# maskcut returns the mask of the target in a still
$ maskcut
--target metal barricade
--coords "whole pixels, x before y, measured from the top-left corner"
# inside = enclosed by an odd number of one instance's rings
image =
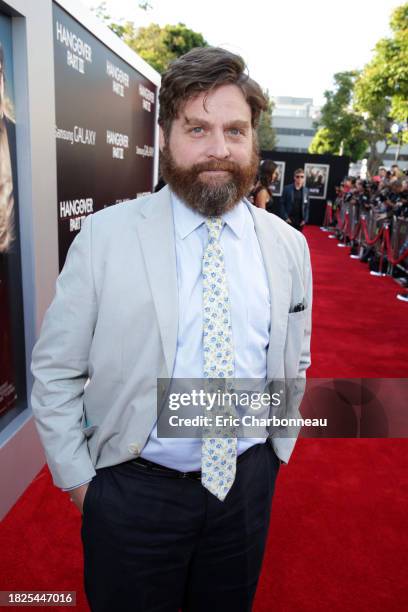
[[[351,247],[350,256],[363,261],[377,262],[379,272],[370,265],[371,273],[379,275],[394,275],[395,265],[408,273],[408,218],[389,216],[386,211],[362,205],[355,200],[351,200],[346,202],[337,200],[335,203],[327,201],[324,221],[322,229],[330,232],[328,238],[337,238],[339,247]]]
[[[360,208],[357,203],[351,203],[349,209],[349,219],[347,227],[347,234],[351,241],[357,241],[359,236],[360,230],[360,216],[359,212]]]
[[[399,217],[400,218],[395,218],[395,224],[393,228],[392,227],[391,242],[392,256],[393,260],[398,260],[408,249],[408,219]],[[398,265],[408,271],[408,254]]]
[[[373,209],[371,209],[365,214],[367,229],[367,236],[370,242],[376,239],[377,233],[377,224],[375,214]],[[364,234],[364,240],[367,245],[369,241],[366,241],[366,238]]]

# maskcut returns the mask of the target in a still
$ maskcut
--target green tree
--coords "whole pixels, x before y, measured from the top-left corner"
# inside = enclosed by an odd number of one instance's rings
[[[356,108],[367,115],[371,121],[379,120],[379,128],[383,127],[385,137],[391,142],[390,126],[394,122],[406,124],[408,119],[408,2],[395,9],[391,15],[390,24],[393,34],[391,38],[380,39],[375,48],[373,58],[365,67],[360,78],[356,84]],[[403,140],[408,143],[408,131],[404,131]]]
[[[394,121],[406,126],[408,118],[408,2],[393,11],[390,21],[392,37],[382,39],[377,43],[372,60],[359,72],[353,71],[334,75],[335,85],[334,91],[325,92],[326,102],[322,109],[322,116],[317,124],[319,128],[309,148],[309,152],[347,153],[355,161],[362,158],[368,148],[368,170],[370,174],[375,174],[389,146],[395,139],[391,133],[391,126]],[[404,130],[402,137],[403,141],[408,142],[408,130]],[[380,142],[385,143],[383,149],[379,151]]]
[[[260,121],[257,129],[257,133],[259,145],[260,149],[265,150],[274,150],[276,143],[276,133],[272,125],[272,116],[274,105],[274,103],[269,94],[268,89],[264,93],[267,100],[267,109],[261,113]]]
[[[208,45],[202,35],[188,28],[182,23],[161,27],[157,24],[153,23],[148,26],[139,28],[131,21],[115,23],[107,13],[106,3],[102,2],[95,10],[96,15],[131,48],[156,70],[161,74],[165,72],[170,62],[195,47],[204,47]],[[147,9],[152,7],[149,2],[139,2],[139,8]]]
[[[309,147],[309,152],[317,154],[331,154],[335,153],[338,149],[336,144],[331,135],[330,130],[326,127],[322,127],[317,130],[312,141]]]
[[[310,153],[325,153],[349,155],[352,161],[357,161],[366,151],[368,144],[363,117],[355,112],[353,108],[353,94],[355,82],[359,75],[357,71],[338,72],[334,77],[335,86],[333,90],[328,90],[324,94],[326,101],[321,110],[321,117],[314,125],[319,128],[315,135],[309,148]]]
[[[383,157],[390,145],[390,129],[391,125],[390,112],[390,101],[386,96],[378,97],[373,93],[371,75],[371,71],[366,67],[361,74],[355,84],[355,111],[363,117],[364,121],[364,127],[369,151],[367,165],[368,172],[372,175],[377,173],[378,168],[383,162]],[[385,142],[382,151],[378,151],[379,142]]]
[[[128,30],[122,38],[133,49],[154,68],[161,74],[167,69],[170,62],[183,54],[196,47],[206,47],[207,43],[201,34],[187,28],[184,24],[180,23],[176,25],[167,25],[162,28],[157,24],[151,24],[146,27],[140,28],[137,32]]]

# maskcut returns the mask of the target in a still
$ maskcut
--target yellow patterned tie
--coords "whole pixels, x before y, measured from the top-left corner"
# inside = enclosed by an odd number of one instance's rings
[[[234,377],[234,358],[229,298],[223,253],[219,240],[223,222],[222,217],[211,217],[206,220],[209,235],[208,243],[203,256],[202,268],[203,280],[203,340],[204,362],[204,378],[225,379]],[[221,429],[214,426],[203,430],[208,435],[202,440],[201,483],[220,500],[224,500],[234,481],[236,471],[237,441],[236,437],[225,437],[231,428],[225,427]],[[212,410],[210,414],[214,417],[218,410]],[[215,437],[221,433],[222,437]],[[213,388],[219,388],[218,384]]]

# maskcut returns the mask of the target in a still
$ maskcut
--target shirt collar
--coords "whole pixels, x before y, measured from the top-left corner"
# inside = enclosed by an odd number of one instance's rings
[[[172,202],[175,227],[176,233],[182,240],[206,221],[206,217],[200,213],[192,209],[183,202],[174,192],[170,190]],[[245,226],[245,216],[247,212],[245,203],[241,200],[233,209],[222,215],[224,221],[239,239],[243,237]]]

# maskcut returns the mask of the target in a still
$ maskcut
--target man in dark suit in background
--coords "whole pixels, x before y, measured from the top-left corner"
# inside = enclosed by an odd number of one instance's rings
[[[303,226],[309,221],[309,207],[310,203],[309,198],[309,191],[305,184],[305,175],[303,169],[297,169],[294,174],[294,182],[291,184],[284,187],[283,193],[281,199],[281,217],[298,230],[303,232]]]

